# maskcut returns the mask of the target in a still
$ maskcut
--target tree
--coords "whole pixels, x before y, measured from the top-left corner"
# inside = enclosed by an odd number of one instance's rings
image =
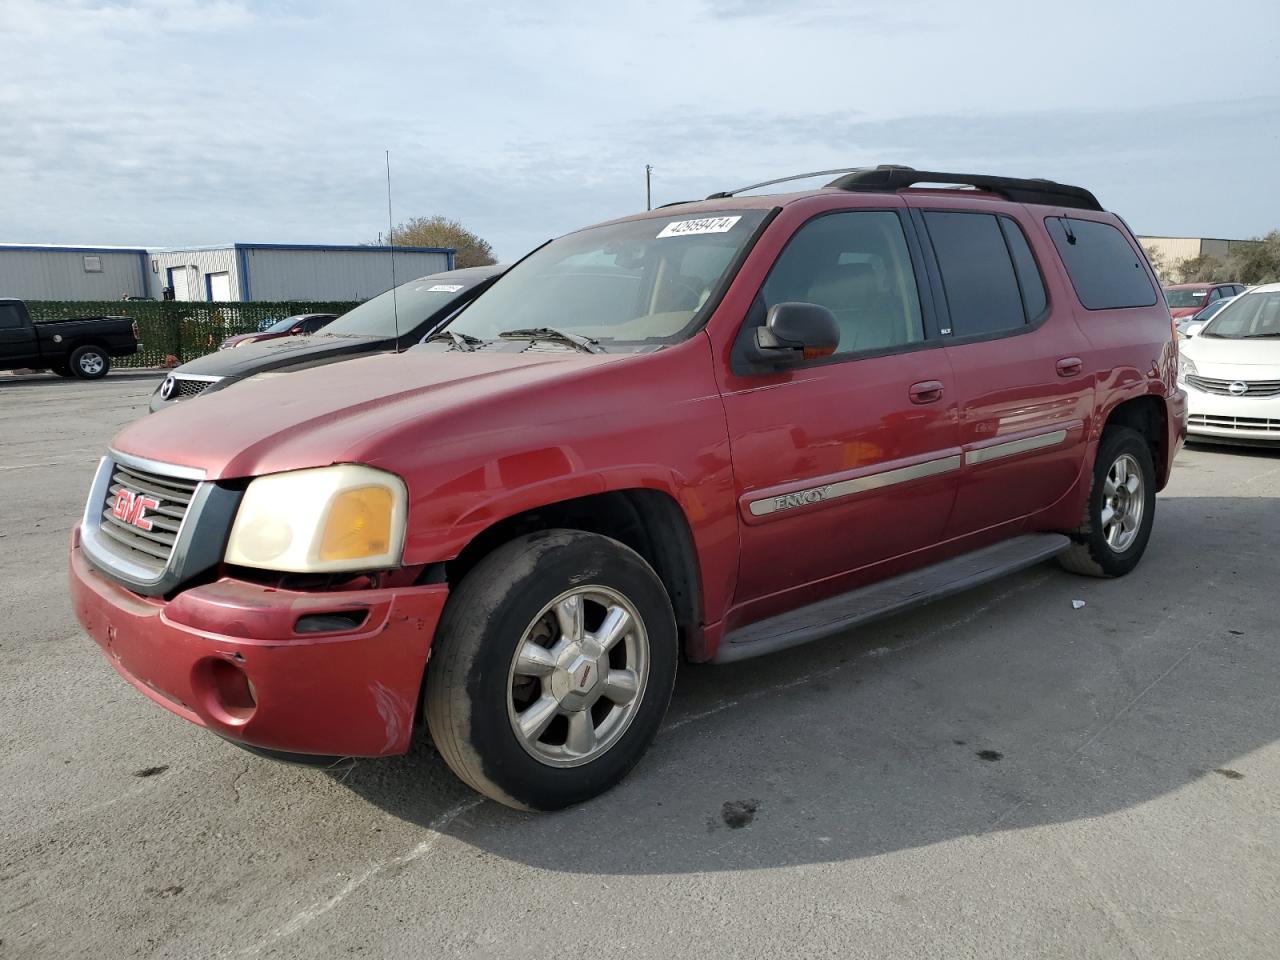
[[[1142,246],[1153,271],[1162,285],[1166,285],[1175,282],[1176,270],[1176,264],[1172,264],[1161,250],[1156,246],[1143,243]]]
[[[1272,230],[1264,238],[1234,245],[1229,257],[1230,279],[1251,285],[1263,283],[1280,282],[1280,230]]]
[[[1175,267],[1181,283],[1211,282],[1232,279],[1226,275],[1230,272],[1222,260],[1207,254],[1202,254],[1196,257],[1188,258],[1178,261]]]
[[[423,246],[448,247],[456,250],[455,267],[459,268],[490,265],[496,262],[492,254],[491,245],[457,221],[439,215],[408,219],[395,228],[392,234],[392,242],[399,246]]]

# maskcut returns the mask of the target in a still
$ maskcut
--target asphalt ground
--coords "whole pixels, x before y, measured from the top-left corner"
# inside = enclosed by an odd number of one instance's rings
[[[1280,955],[1280,617],[1279,613],[1280,453],[1206,447],[1184,450],[1158,503],[1155,531],[1144,563],[1123,581],[1082,580],[1049,564],[821,644],[727,667],[683,667],[662,736],[629,779],[601,799],[556,815],[525,815],[478,798],[453,777],[423,737],[410,755],[329,773],[259,759],[164,712],[123,683],[79,629],[67,602],[64,553],[97,459],[118,427],[144,414],[155,376],[113,375],[98,384],[19,376],[0,381],[0,957],[657,957],[1025,958],[1029,957],[1272,958]]]

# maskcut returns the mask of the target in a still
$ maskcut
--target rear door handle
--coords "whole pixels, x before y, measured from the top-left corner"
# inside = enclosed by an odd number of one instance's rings
[[[917,404],[926,404],[936,402],[942,398],[944,387],[942,382],[933,380],[914,383],[909,389],[909,396],[912,403]]]
[[[1066,357],[1058,360],[1056,364],[1057,374],[1062,377],[1070,377],[1079,375],[1082,370],[1082,362],[1081,358],[1075,357]]]

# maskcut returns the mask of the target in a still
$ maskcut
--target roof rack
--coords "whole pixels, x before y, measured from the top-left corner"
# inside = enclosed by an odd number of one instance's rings
[[[831,174],[842,174],[825,185],[826,188],[857,192],[893,192],[919,184],[945,184],[987,190],[1015,202],[1100,211],[1104,209],[1092,193],[1084,188],[1062,184],[1042,178],[1027,179],[982,175],[920,171],[902,165],[882,165],[874,167],[848,168],[796,175],[763,182],[731,191],[713,194],[706,199],[724,199],[749,190],[790,181]]]
[[[1102,207],[1094,195],[1084,188],[1062,184],[1042,178],[1026,179],[994,176],[920,171],[905,166],[883,165],[873,168],[851,172],[826,184],[828,188],[852,191],[894,191],[922,183],[951,184],[987,190],[1015,202],[1102,211]]]

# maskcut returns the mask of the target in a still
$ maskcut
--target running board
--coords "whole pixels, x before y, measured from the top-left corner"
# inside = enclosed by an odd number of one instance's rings
[[[742,627],[724,636],[713,662],[727,663],[784,650],[975,587],[1053,557],[1071,544],[1069,537],[1058,533],[1025,534],[993,545]]]

